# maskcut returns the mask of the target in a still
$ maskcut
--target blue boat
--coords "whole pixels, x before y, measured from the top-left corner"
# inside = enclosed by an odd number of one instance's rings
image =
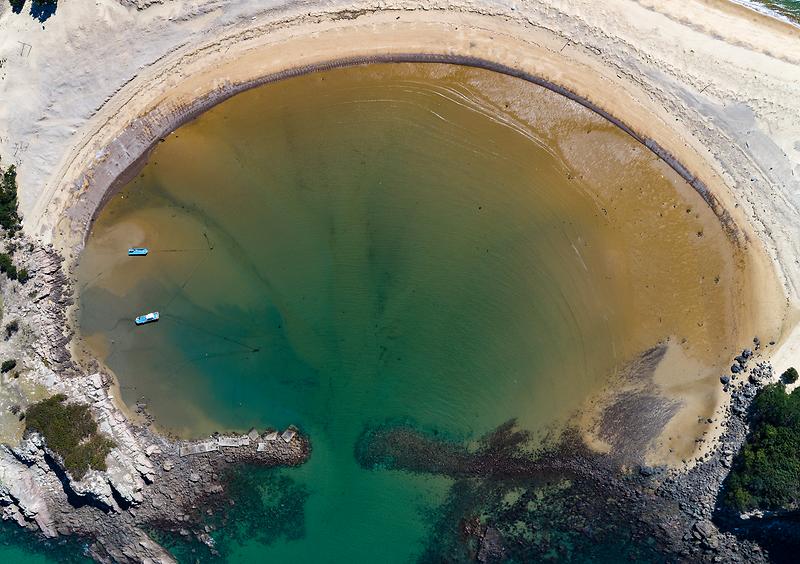
[[[147,248],[143,248],[133,247],[135,248],[130,248],[128,251],[128,256],[145,256],[148,254],[149,250]]]
[[[135,318],[136,325],[143,325],[148,323],[157,322],[160,317],[159,312],[152,312],[144,315],[139,316]]]

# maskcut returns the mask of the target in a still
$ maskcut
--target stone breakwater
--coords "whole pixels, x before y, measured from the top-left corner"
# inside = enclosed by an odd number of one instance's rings
[[[253,432],[248,436],[219,436],[206,441],[178,442],[154,432],[149,426],[131,421],[113,402],[112,377],[97,371],[87,375],[73,359],[68,347],[72,335],[66,321],[66,309],[72,302],[70,286],[59,256],[50,248],[38,248],[19,238],[12,244],[27,251],[18,261],[32,276],[26,285],[3,279],[4,323],[17,319],[19,328],[1,343],[0,354],[17,360],[18,371],[4,377],[4,384],[16,390],[16,412],[48,394],[63,393],[72,401],[88,404],[101,432],[117,444],[106,459],[107,471],[90,471],[79,481],[64,471],[56,454],[49,450],[38,433],[26,433],[16,446],[0,445],[0,516],[45,536],[75,535],[88,539],[92,556],[102,562],[173,562],[171,555],[148,537],[144,530],[157,523],[159,529],[178,531],[213,546],[208,527],[197,522],[197,507],[212,506],[225,495],[227,471],[237,465],[291,466],[303,463],[309,455],[309,441],[294,430]],[[212,442],[216,448],[206,450],[197,446]],[[25,392],[37,388],[39,393]]]

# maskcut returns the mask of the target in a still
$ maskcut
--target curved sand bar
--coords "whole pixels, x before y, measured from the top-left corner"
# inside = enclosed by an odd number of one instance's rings
[[[21,202],[27,231],[60,249],[72,265],[81,248],[92,218],[113,185],[160,138],[212,105],[244,89],[313,68],[375,60],[425,60],[457,62],[501,70],[556,89],[611,119],[668,161],[704,197],[748,258],[754,280],[760,284],[752,309],[773,319],[772,339],[789,333],[799,286],[797,201],[800,187],[800,98],[800,30],[728,2],[694,0],[685,2],[630,0],[508,3],[491,1],[411,4],[355,2],[271,3],[268,7],[237,0],[196,6],[186,1],[164,5],[141,2],[142,11],[104,0],[88,7],[65,1],[42,31],[35,22],[2,14],[0,22],[12,32],[0,41],[4,54],[24,41],[33,46],[27,56],[9,56],[0,92],[7,102],[0,111],[0,154],[13,155],[20,165]],[[797,339],[791,334],[774,360],[779,371],[792,362]],[[784,286],[783,295],[774,289],[774,273]],[[38,81],[18,78],[33,68]]]

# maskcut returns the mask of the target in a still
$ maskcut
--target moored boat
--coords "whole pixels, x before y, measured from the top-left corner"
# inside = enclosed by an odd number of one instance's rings
[[[158,321],[160,317],[159,312],[151,312],[144,315],[141,315],[135,318],[136,325],[141,325],[149,323]]]

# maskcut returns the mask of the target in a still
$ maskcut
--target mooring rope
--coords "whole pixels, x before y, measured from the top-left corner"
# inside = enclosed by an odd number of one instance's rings
[[[227,336],[216,333],[205,328],[194,324],[179,316],[171,315],[168,319],[207,334],[211,336],[237,345],[245,348],[249,350],[249,352],[255,353],[260,351],[260,347],[254,347],[251,345]]]

